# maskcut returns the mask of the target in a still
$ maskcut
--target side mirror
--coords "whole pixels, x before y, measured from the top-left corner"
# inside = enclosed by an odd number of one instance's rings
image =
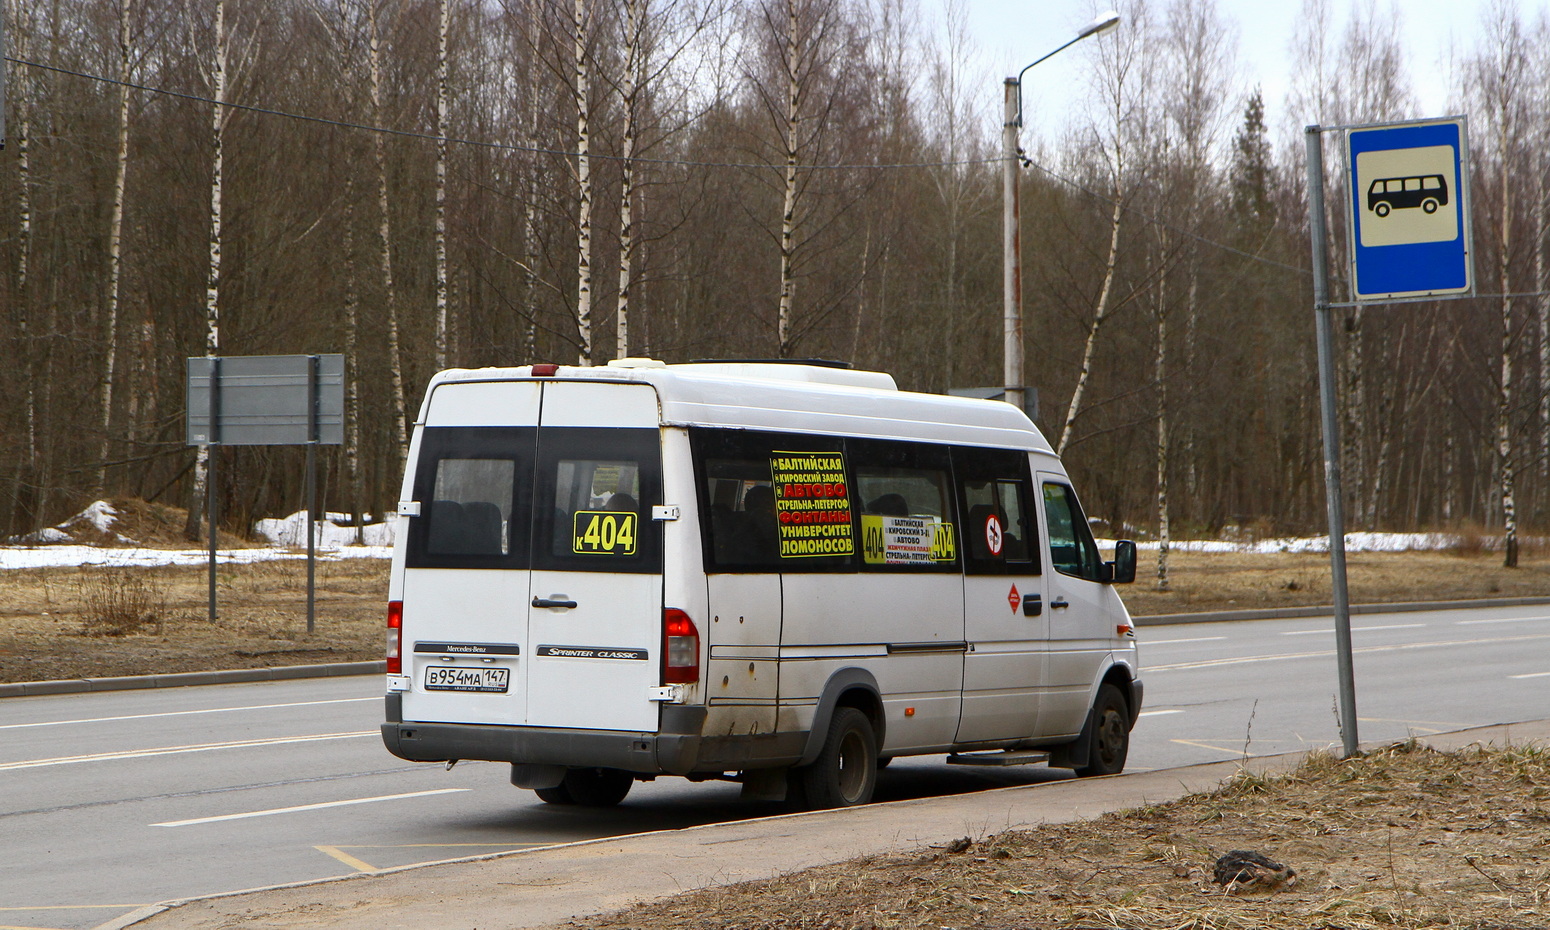
[[[1128,584],[1134,582],[1137,568],[1137,549],[1135,543],[1129,540],[1116,541],[1114,561],[1106,564],[1102,573],[1108,582],[1114,584]]]

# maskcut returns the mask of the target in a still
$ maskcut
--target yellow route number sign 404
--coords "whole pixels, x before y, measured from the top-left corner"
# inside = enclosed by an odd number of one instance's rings
[[[632,556],[636,554],[637,538],[637,516],[634,512],[578,511],[574,514],[573,527],[573,553],[589,555],[595,554]]]

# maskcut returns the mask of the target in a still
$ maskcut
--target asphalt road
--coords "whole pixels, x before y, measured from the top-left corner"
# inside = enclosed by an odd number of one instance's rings
[[[779,808],[738,802],[736,785],[667,779],[637,787],[620,809],[604,811],[553,807],[508,784],[506,766],[466,762],[453,769],[400,762],[382,750],[376,727],[381,717],[380,678],[371,677],[6,699],[0,709],[0,928],[88,928],[155,901],[582,839],[764,815]],[[1133,736],[1131,771],[1339,744],[1332,622],[1315,619],[1147,626],[1140,630],[1148,706]],[[1383,741],[1472,726],[1545,717],[1550,699],[1550,609],[1525,608],[1361,616],[1354,622],[1360,735],[1364,741]],[[946,794],[1066,776],[1040,767],[989,770],[945,766],[939,757],[897,761],[882,773],[879,800]]]

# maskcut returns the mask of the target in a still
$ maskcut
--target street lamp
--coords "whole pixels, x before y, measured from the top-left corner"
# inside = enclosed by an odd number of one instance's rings
[[[1004,400],[1024,410],[1026,388],[1024,384],[1023,327],[1021,308],[1020,219],[1018,172],[1018,133],[1022,125],[1021,81],[1027,71],[1073,44],[1090,36],[1099,35],[1116,27],[1120,20],[1119,13],[1111,10],[1096,17],[1068,41],[1023,68],[1016,78],[1005,78],[1004,85],[1003,159],[1004,163],[1003,194],[1004,304]]]

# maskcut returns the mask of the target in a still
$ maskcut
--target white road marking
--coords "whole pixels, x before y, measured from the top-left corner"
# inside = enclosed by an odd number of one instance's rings
[[[343,699],[216,708],[130,715],[15,724],[0,724],[0,730],[110,722],[191,715],[318,706],[332,704],[363,702],[379,702],[383,699],[379,696],[365,698]]]
[[[1145,670],[1148,674],[1163,671],[1195,669],[1298,659],[1327,658],[1337,654],[1332,650],[1221,658],[1191,662],[1146,666]],[[1550,638],[1550,633],[1496,638],[1394,644],[1353,648],[1353,653],[1374,653],[1411,650],[1427,648],[1468,646],[1514,642],[1542,641]]]
[[[464,792],[473,790],[466,788],[446,788],[401,794],[326,802],[290,807],[264,810],[153,824],[150,826],[175,827],[210,823],[332,808],[370,803]]]
[[[1413,623],[1409,624],[1380,625],[1370,626],[1352,626],[1353,633],[1369,631],[1423,628],[1428,624],[1420,623]],[[1334,633],[1334,627],[1310,630],[1282,631],[1280,635],[1287,636],[1310,635],[1317,634],[1330,635]]]
[[[365,731],[236,741],[100,753],[94,754],[0,763],[0,772],[77,763],[136,759],[167,755],[229,749],[251,748],[278,745],[366,737],[380,737],[380,730]]]
[[[1184,712],[1182,709],[1166,709],[1162,710],[1155,710],[1143,711],[1138,715],[1141,717],[1180,714]]]
[[[1152,646],[1200,642],[1219,641],[1227,639],[1225,636],[1211,636],[1207,637],[1186,638],[1166,640],[1158,640],[1144,639],[1140,641],[1145,645]]]
[[[1465,620],[1455,621],[1459,625],[1471,625],[1508,623],[1539,622],[1550,621],[1550,617],[1525,617],[1523,618],[1505,618],[1493,619]]]
[[[1514,675],[1509,676],[1510,679],[1527,679],[1545,677],[1550,677],[1550,672],[1541,672],[1539,673],[1530,673]]]

